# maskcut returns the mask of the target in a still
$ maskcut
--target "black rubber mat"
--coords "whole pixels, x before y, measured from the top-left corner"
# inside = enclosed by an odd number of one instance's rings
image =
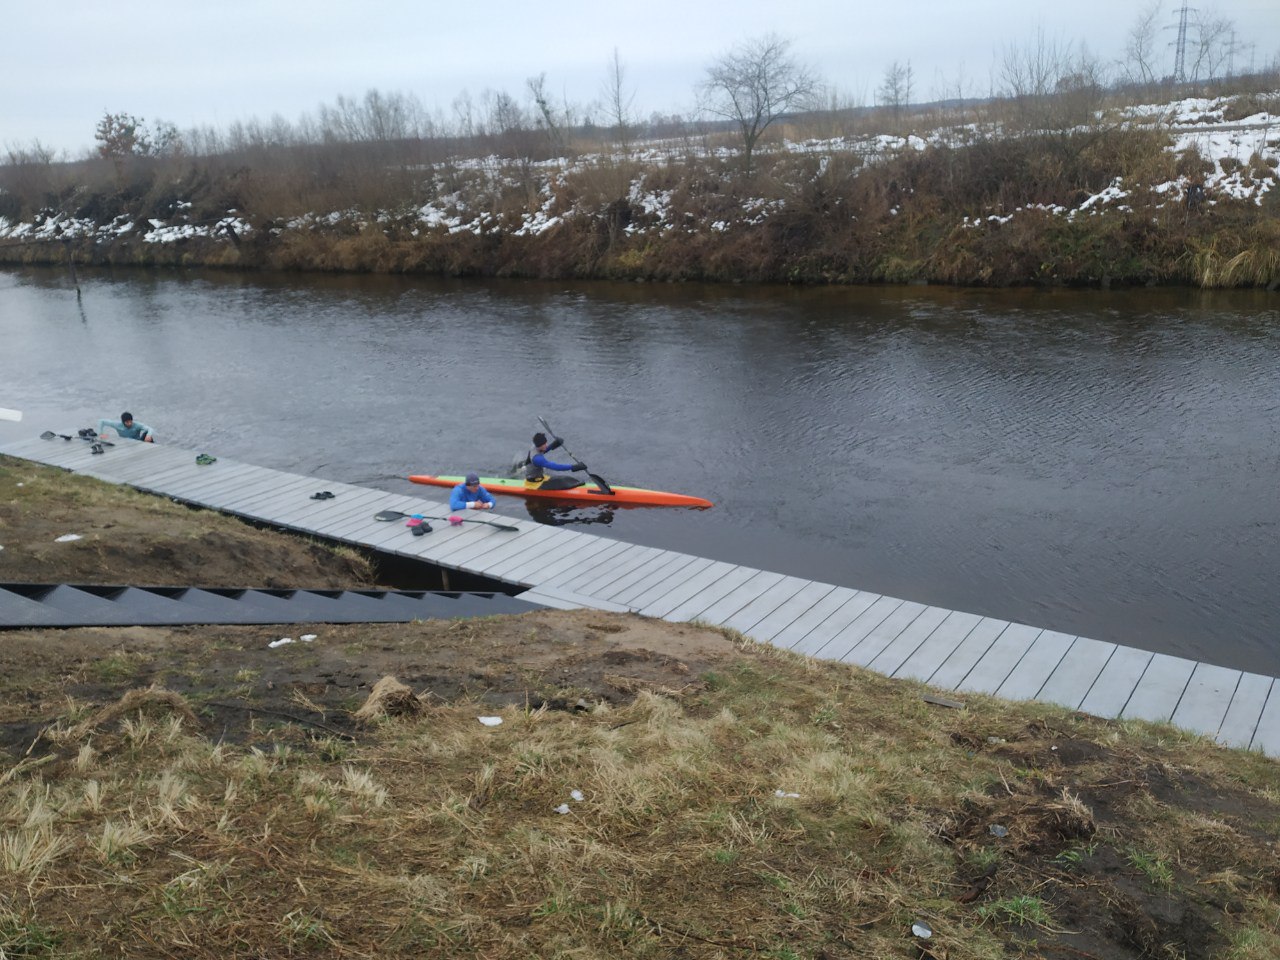
[[[401,622],[521,613],[544,607],[503,594],[483,592],[340,590],[269,590],[185,587],[144,587],[53,584],[0,583],[0,628],[149,625]]]

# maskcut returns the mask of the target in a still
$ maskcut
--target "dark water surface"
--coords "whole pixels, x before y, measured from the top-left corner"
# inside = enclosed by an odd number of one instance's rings
[[[0,423],[0,442],[87,425],[127,407],[168,441],[248,462],[406,492],[429,493],[397,478],[412,472],[500,472],[524,448],[542,413],[591,467],[613,481],[703,495],[717,502],[713,510],[576,511],[565,520],[598,522],[587,531],[1271,674],[1280,674],[1277,446],[1280,411],[1280,297],[1263,293],[958,291],[926,288],[821,289],[544,283],[127,272],[80,274],[81,300],[63,270],[0,271],[0,404],[27,412],[23,424]],[[522,501],[505,501],[503,513],[525,515]]]

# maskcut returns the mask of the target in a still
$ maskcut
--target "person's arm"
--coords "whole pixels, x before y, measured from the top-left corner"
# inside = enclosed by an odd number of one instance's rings
[[[553,462],[547,459],[542,452],[533,457],[533,463],[545,469],[565,471],[569,471],[573,469],[573,464],[561,464]]]
[[[450,510],[463,510],[467,509],[467,503],[465,493],[465,485],[459,485],[452,489],[450,500]]]
[[[560,448],[563,444],[563,439],[558,437],[553,437],[546,448],[546,452]]]
[[[481,486],[478,491],[481,503],[482,502],[490,508],[494,507],[495,501],[492,495],[482,486]]]
[[[114,429],[119,436],[124,428],[123,423],[119,421],[114,421],[103,419],[98,420],[97,433],[100,435],[108,428]]]
[[[134,420],[134,426],[140,430],[139,436],[139,440],[153,442],[155,438],[153,429],[146,425]]]

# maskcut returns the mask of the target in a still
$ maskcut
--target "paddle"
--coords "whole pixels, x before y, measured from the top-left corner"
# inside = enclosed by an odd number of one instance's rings
[[[22,420],[22,412],[14,409],[0,407],[0,420],[5,420],[17,422]]]
[[[611,496],[614,492],[607,482],[597,474],[592,473],[587,470],[587,476],[597,485],[600,493]],[[559,437],[552,428],[551,428],[545,419],[540,416],[537,418],[542,425],[547,434],[553,437]],[[583,462],[573,454],[561,440],[561,448],[578,463]]]
[[[446,520],[467,523],[475,523],[489,526],[506,531],[518,532],[519,528],[514,526],[477,518],[450,517],[426,515],[416,513],[412,514],[394,510],[384,510],[374,515],[374,519],[378,521],[391,521],[401,519],[427,519]]]
[[[69,441],[74,439],[78,439],[93,443],[98,443],[104,446],[115,446],[115,442],[107,441],[99,436],[73,436],[46,430],[40,436],[41,439],[49,439],[60,438]]]

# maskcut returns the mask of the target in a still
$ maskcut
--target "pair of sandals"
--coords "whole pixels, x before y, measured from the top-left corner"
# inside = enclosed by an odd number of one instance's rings
[[[195,461],[197,465],[209,465],[216,462],[216,458],[203,453],[196,456]]]
[[[329,491],[320,491],[311,495],[310,499],[317,500],[327,500],[335,498],[336,495]]]
[[[412,516],[405,524],[410,528],[412,536],[420,536],[424,535],[432,530],[430,524],[422,517]]]
[[[92,443],[90,448],[91,454],[102,454],[105,452],[104,447],[101,443],[97,442]]]

